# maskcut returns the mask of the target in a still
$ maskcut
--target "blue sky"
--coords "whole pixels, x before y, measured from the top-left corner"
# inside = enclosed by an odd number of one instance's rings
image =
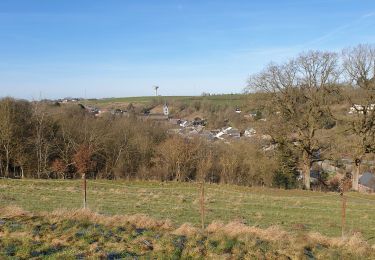
[[[270,61],[281,61],[308,49],[337,50],[360,43],[375,43],[375,0],[287,0],[283,1],[217,0],[62,0],[0,0],[0,96],[12,96],[20,98],[37,99],[41,93],[43,98],[55,98],[69,96],[84,96],[86,88],[87,97],[140,96],[153,94],[152,85],[160,85],[159,93],[163,95],[199,95],[203,92],[218,93],[237,93],[242,91],[250,74],[258,71]]]

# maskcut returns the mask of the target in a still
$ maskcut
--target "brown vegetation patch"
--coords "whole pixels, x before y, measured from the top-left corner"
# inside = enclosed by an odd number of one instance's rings
[[[342,238],[331,238],[324,236],[319,233],[315,232],[311,232],[309,233],[308,233],[306,238],[308,242],[309,241],[313,243],[317,243],[325,246],[328,247],[345,248],[345,249],[357,254],[363,254],[368,250],[372,250],[369,248],[371,248],[369,244],[365,241],[360,233],[355,233],[349,236]]]
[[[216,221],[208,226],[206,230],[210,233],[223,233],[227,235],[232,237],[236,237],[242,235],[247,235],[249,234],[254,235],[263,239],[271,241],[284,240],[289,238],[288,233],[280,228],[279,226],[272,226],[266,229],[262,229],[255,227],[248,226],[241,222],[237,221],[231,222],[225,225],[224,222]]]
[[[233,238],[245,239],[252,238],[258,238],[261,240],[268,241],[280,246],[283,251],[286,248],[292,249],[299,252],[301,248],[307,245],[322,245],[323,247],[341,249],[358,256],[372,253],[375,247],[370,245],[365,241],[360,233],[355,233],[344,238],[330,238],[315,232],[311,232],[306,234],[297,234],[288,233],[278,226],[274,226],[264,229],[246,225],[243,221],[239,220],[226,223],[219,221],[214,221],[206,228],[204,232],[191,224],[186,223],[175,229],[170,220],[157,220],[143,214],[129,215],[122,215],[108,216],[99,214],[89,210],[72,210],[62,209],[47,213],[38,214],[52,222],[60,222],[66,220],[89,221],[87,222],[96,223],[111,227],[117,227],[131,224],[136,228],[144,228],[152,230],[161,230],[167,232],[166,234],[172,234],[181,236],[192,237],[199,235],[209,236],[222,235]],[[16,206],[0,207],[0,217],[8,219],[24,217],[28,218],[38,216],[22,209]],[[68,238],[63,235],[58,238],[52,238],[51,243],[56,246],[64,246],[69,245]],[[30,237],[29,234],[22,232],[13,232],[9,237]],[[151,248],[153,242],[140,240],[139,244],[143,247]],[[296,224],[298,228],[301,224]]]
[[[77,210],[73,210],[59,209],[61,210],[56,210],[51,213],[46,213],[46,216],[58,220],[65,219],[84,220],[109,226],[119,226],[127,224],[131,224],[139,228],[146,228],[151,229],[155,228],[165,230],[172,230],[172,222],[169,220],[157,220],[143,214],[127,215],[121,215],[107,216],[96,213],[90,210],[82,210],[84,209]]]
[[[0,217],[5,218],[11,218],[27,216],[31,216],[33,215],[29,212],[28,212],[17,206],[8,206],[0,208]]]
[[[297,223],[292,226],[292,227],[294,230],[303,231],[307,229],[307,226],[305,224],[301,223]]]
[[[192,236],[196,235],[200,232],[198,228],[195,227],[189,223],[183,223],[179,228],[174,231],[173,230],[173,234],[177,235],[186,236]]]

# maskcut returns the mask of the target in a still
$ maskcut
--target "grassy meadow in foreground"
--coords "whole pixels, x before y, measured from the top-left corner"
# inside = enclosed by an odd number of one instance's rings
[[[310,192],[299,190],[284,190],[260,188],[252,188],[224,185],[206,184],[206,192],[207,224],[217,219],[225,222],[240,220],[248,225],[263,228],[278,225],[288,231],[297,233],[315,231],[328,236],[341,236],[341,199],[337,193]],[[88,206],[92,211],[107,215],[117,215],[146,214],[153,218],[160,219],[170,219],[174,224],[178,225],[188,222],[199,228],[200,224],[199,203],[199,189],[198,184],[169,182],[165,183],[150,182],[99,181],[93,180],[88,180]],[[32,212],[50,212],[56,209],[79,209],[82,205],[81,182],[77,180],[56,181],[52,180],[4,180],[0,181],[0,206],[15,205]],[[347,233],[353,233],[360,232],[369,243],[374,244],[375,240],[375,197],[371,195],[363,195],[355,193],[348,193],[347,214]]]
[[[362,237],[357,234],[344,238],[329,238],[315,232],[293,234],[285,231],[279,227],[275,226],[264,229],[249,226],[237,221],[226,224],[222,222],[213,222],[203,230],[194,227],[188,224],[184,224],[179,227],[174,226],[167,220],[158,220],[142,215],[128,215],[106,216],[95,213],[89,210],[57,210],[50,213],[31,213],[14,206],[0,208],[0,259],[147,259],[273,259],[375,259],[375,247],[364,241]]]

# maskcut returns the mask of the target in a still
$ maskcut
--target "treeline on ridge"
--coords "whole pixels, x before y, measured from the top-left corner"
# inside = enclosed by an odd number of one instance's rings
[[[230,145],[219,142],[214,143],[198,138],[189,139],[181,136],[167,134],[168,125],[163,122],[143,120],[134,116],[124,118],[110,115],[99,118],[91,115],[79,106],[63,106],[5,98],[0,101],[0,177],[11,178],[80,178],[83,173],[87,178],[122,179],[141,179],[165,181],[169,180],[186,181],[196,180],[204,174],[207,181],[245,185],[272,185],[273,177],[276,167],[276,163],[263,153],[258,145],[241,142],[237,142]]]

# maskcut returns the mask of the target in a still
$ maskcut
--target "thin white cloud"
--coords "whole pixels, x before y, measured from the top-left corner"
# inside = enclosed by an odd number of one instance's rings
[[[300,52],[310,48],[315,47],[319,44],[320,45],[340,33],[342,33],[354,27],[358,27],[360,25],[365,21],[375,16],[375,12],[371,12],[365,14],[354,20],[348,23],[338,27],[321,36],[306,42],[287,47],[273,47],[246,49],[238,50],[233,56],[238,58],[241,57],[247,57],[255,60],[260,58],[265,63],[272,61],[277,61],[284,60],[295,55]],[[338,48],[346,47],[344,46],[339,46]],[[262,65],[262,62],[257,63]],[[264,60],[269,59],[266,61]],[[329,49],[332,50],[332,48]]]
[[[346,30],[351,28],[355,26],[359,26],[361,24],[367,19],[371,17],[375,16],[375,12],[371,12],[361,16],[355,20],[343,25],[338,27],[327,33],[308,42],[302,45],[307,47],[313,45],[314,45],[318,43],[321,43],[330,38],[338,34],[339,33],[345,32]]]
[[[362,17],[362,18],[366,18],[370,17],[375,16],[375,12],[369,12],[371,13],[364,14]]]

